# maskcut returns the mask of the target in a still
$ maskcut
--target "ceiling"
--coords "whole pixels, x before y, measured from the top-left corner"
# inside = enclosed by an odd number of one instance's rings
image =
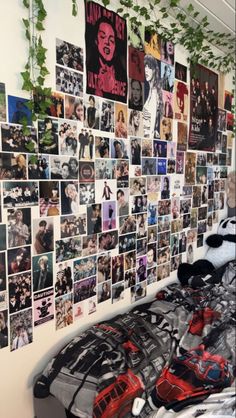
[[[181,0],[179,7],[185,10],[188,5],[192,4],[195,10],[199,12],[199,14],[195,21],[198,21],[205,16],[207,16],[209,24],[208,29],[218,32],[229,33],[233,36],[235,36],[235,22],[236,0]],[[227,47],[221,47],[220,49],[225,52],[227,52]]]

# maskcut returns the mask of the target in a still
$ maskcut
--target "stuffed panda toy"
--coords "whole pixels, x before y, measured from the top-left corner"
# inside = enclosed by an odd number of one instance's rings
[[[197,260],[194,264],[184,263],[180,264],[177,274],[178,278],[183,286],[190,285],[197,288],[205,285],[205,281],[208,275],[218,268],[224,265],[228,262],[236,259],[236,216],[234,217],[228,218],[221,220],[218,229],[217,234],[210,235],[206,240],[206,243],[209,247],[206,254],[205,259]]]
[[[205,257],[208,261],[212,263],[215,268],[217,268],[221,266],[227,262],[235,259],[236,255],[236,215],[235,217],[223,219],[220,223],[218,229],[217,234],[210,235],[206,240],[206,243],[209,247]]]

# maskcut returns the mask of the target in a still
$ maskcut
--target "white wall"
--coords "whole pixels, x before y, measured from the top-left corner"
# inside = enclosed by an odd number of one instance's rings
[[[35,375],[41,371],[49,358],[73,336],[86,326],[118,312],[125,311],[130,305],[130,298],[129,291],[126,291],[124,300],[115,305],[111,305],[109,301],[99,305],[96,314],[84,318],[70,326],[56,332],[54,320],[35,329],[33,343],[11,353],[8,347],[0,351],[0,379],[1,383],[0,398],[0,418],[33,418],[32,391],[32,383]],[[1,27],[0,32],[0,48],[1,54],[0,81],[6,84],[7,94],[17,95],[27,97],[21,90],[21,81],[19,74],[23,69],[27,55],[27,43],[25,39],[21,18],[27,16],[21,0],[0,0]],[[44,35],[45,44],[48,49],[48,59],[47,64],[51,74],[47,81],[48,85],[55,89],[55,39],[59,38],[84,47],[84,10],[83,1],[79,0],[79,12],[77,18],[71,17],[71,0],[44,0],[48,16],[46,22],[46,31]],[[176,47],[176,61],[187,64],[185,51],[180,47]],[[163,283],[158,283],[148,286],[148,294],[150,298]],[[201,257],[205,251],[204,247],[197,250],[196,256]],[[227,77],[225,88],[230,89],[230,77]],[[177,273],[173,273],[166,283],[171,282]],[[225,212],[221,210],[220,217],[224,217]]]

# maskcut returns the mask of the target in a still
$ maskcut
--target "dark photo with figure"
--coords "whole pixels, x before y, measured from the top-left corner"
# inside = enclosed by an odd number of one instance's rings
[[[85,16],[86,30],[85,34],[86,52],[87,87],[86,91],[87,93],[126,103],[127,99],[127,30],[126,21],[117,14],[111,11],[107,14],[107,9],[91,1],[85,2]]]
[[[195,150],[214,151],[217,133],[218,113],[218,75],[206,68],[200,65],[198,65],[190,70],[191,77],[190,92],[190,129],[188,145],[190,149]]]

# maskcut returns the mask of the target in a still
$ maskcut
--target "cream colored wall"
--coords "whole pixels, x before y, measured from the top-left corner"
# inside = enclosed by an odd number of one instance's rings
[[[1,384],[0,395],[0,418],[33,418],[32,387],[34,376],[42,370],[49,358],[73,336],[78,333],[84,328],[104,318],[112,316],[129,308],[130,304],[130,297],[129,290],[127,290],[123,301],[111,306],[110,301],[98,305],[97,313],[83,318],[69,327],[56,332],[54,320],[34,329],[33,343],[13,352],[9,352],[9,347],[0,350],[0,380]],[[7,94],[18,95],[22,97],[27,97],[21,90],[21,81],[19,74],[23,69],[27,55],[27,43],[25,39],[21,18],[27,16],[21,0],[0,0],[0,7],[1,24],[0,33],[0,49],[1,53],[0,82],[6,83]],[[71,0],[44,0],[45,5],[48,15],[46,23],[46,31],[44,35],[45,44],[48,49],[48,59],[47,63],[50,73],[46,84],[55,89],[55,39],[59,38],[84,47],[84,12],[83,1],[79,0],[79,12],[77,18],[71,17]],[[176,61],[187,64],[185,51],[180,47],[176,47]],[[159,282],[148,286],[148,299],[164,284]],[[205,251],[204,247],[196,251],[196,258],[201,257]],[[165,280],[165,284],[172,282],[177,274],[173,272],[171,278]],[[231,89],[230,77],[226,78],[226,88]],[[220,216],[224,218],[225,212],[221,211]],[[112,1],[113,6],[116,1]]]

